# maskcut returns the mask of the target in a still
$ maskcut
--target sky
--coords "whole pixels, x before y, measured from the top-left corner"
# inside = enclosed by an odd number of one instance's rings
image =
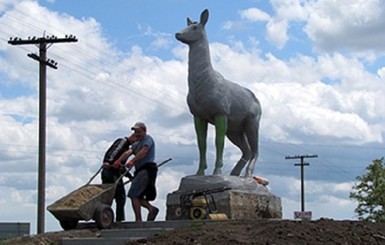
[[[0,210],[0,222],[31,222],[31,233],[36,233],[37,203],[39,67],[27,54],[40,52],[35,45],[8,45],[9,38],[75,35],[79,41],[75,43],[55,43],[47,49],[47,58],[57,61],[58,70],[47,68],[46,189],[46,206],[86,183],[99,168],[105,151],[116,138],[131,134],[130,127],[137,121],[146,122],[149,134],[156,140],[156,162],[171,158],[171,162],[160,168],[157,182],[158,196],[154,204],[161,209],[157,220],[165,220],[167,194],[178,189],[181,178],[195,174],[198,167],[198,153],[193,121],[186,102],[187,91],[188,47],[175,39],[175,33],[187,27],[186,17],[199,22],[201,11],[209,9],[209,18],[206,29],[210,45],[211,61],[214,68],[228,79],[250,89],[261,102],[262,110],[259,145],[260,152],[254,174],[268,179],[270,192],[282,198],[283,218],[293,220],[293,213],[301,208],[301,188],[299,160],[284,158],[289,156],[318,154],[317,158],[306,159],[305,176],[305,210],[312,211],[313,219],[326,218],[338,220],[357,219],[354,210],[357,204],[348,197],[357,176],[364,174],[369,163],[384,156],[385,116],[385,24],[385,2],[378,0],[229,0],[225,2],[209,0],[128,1],[124,0],[103,1],[83,0],[0,0],[0,156]],[[240,158],[240,151],[226,140],[224,159],[224,175],[228,175],[236,161]],[[212,174],[215,155],[213,126],[210,126],[208,138],[208,175]],[[45,231],[61,230],[58,222],[47,210],[45,222]],[[134,221],[131,205],[127,201],[126,210],[127,221]],[[98,176],[93,183],[101,183]]]

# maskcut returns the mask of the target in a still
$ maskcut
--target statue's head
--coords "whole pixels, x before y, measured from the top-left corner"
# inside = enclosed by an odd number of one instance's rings
[[[201,14],[200,18],[200,22],[193,21],[189,18],[187,18],[187,27],[175,34],[177,40],[187,44],[190,44],[200,39],[205,37],[205,26],[208,20],[209,11],[206,8]]]

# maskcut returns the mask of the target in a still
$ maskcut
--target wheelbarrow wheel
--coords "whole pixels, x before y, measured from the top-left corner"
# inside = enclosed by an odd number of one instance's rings
[[[114,219],[114,213],[111,207],[107,205],[103,204],[104,205],[100,205],[96,210],[94,215],[94,219],[98,228],[101,229],[110,229],[113,223]]]
[[[78,224],[78,220],[61,220],[60,223],[61,227],[65,230],[69,230],[74,229],[76,228]]]

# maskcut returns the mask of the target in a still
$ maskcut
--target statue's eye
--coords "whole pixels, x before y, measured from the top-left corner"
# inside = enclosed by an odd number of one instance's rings
[[[197,25],[193,26],[193,30],[197,30],[199,28],[196,26]]]

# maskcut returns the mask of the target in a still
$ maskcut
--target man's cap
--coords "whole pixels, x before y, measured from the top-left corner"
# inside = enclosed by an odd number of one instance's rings
[[[146,130],[146,125],[142,122],[137,122],[134,124],[135,125],[131,127],[131,130],[133,130],[141,128],[145,130]]]

